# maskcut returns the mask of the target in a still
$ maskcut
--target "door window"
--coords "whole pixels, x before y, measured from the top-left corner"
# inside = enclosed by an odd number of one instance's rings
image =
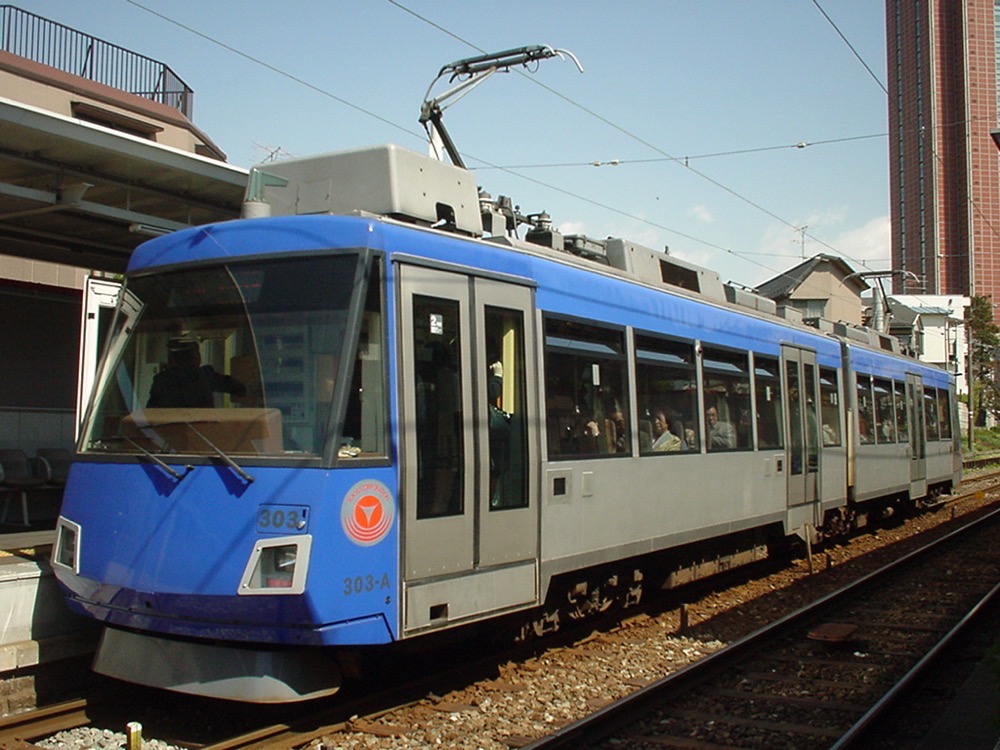
[[[486,306],[484,316],[488,370],[487,377],[487,409],[489,452],[489,511],[528,507],[527,478],[527,439],[523,313],[517,311]]]
[[[427,518],[460,515],[464,512],[463,473],[464,460],[461,356],[460,311],[458,301],[413,295],[413,334],[415,365],[416,403],[417,518]]]
[[[803,472],[803,448],[804,444],[801,414],[801,389],[798,362],[794,361],[786,361],[786,379],[788,391],[789,411],[789,431],[791,454],[790,474],[800,476]]]

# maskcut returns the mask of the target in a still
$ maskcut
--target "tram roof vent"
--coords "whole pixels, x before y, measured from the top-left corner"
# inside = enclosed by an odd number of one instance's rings
[[[266,198],[272,207],[272,215],[344,214],[361,211],[478,237],[483,234],[478,191],[474,175],[468,171],[393,144],[377,146],[269,163],[262,169],[269,174],[289,181],[287,187],[271,187],[266,190]]]
[[[584,235],[569,235],[564,237],[563,249],[573,254],[593,261],[605,265],[612,265],[609,260],[606,245],[604,241],[592,239]]]
[[[617,238],[609,238],[604,241],[609,265],[627,271],[649,282],[677,288],[693,292],[713,301],[724,302],[726,298],[721,279],[717,272],[696,265],[629,241]]]
[[[799,309],[789,305],[779,305],[777,308],[777,314],[786,320],[798,323],[803,323],[803,314]]]
[[[812,317],[810,318],[804,318],[803,323],[808,326],[815,328],[825,333],[834,333],[834,323],[831,321],[824,318],[816,317]]]
[[[901,353],[900,341],[895,337],[890,335],[874,332],[878,339],[878,347],[886,351],[890,351],[898,354]]]
[[[878,347],[878,343],[872,341],[872,331],[869,329],[841,321],[834,323],[834,333],[838,336],[869,345],[873,345]]]
[[[731,284],[725,284],[724,289],[727,301],[731,303],[773,315],[777,314],[777,307],[775,301]]]

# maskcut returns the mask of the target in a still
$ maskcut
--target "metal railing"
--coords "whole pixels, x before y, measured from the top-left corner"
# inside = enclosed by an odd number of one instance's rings
[[[0,5],[0,49],[45,65],[173,107],[192,119],[194,91],[165,64],[10,5]]]

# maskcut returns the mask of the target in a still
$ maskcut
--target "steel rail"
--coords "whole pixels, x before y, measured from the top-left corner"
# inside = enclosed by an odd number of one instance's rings
[[[765,642],[776,638],[780,633],[805,620],[815,617],[825,609],[838,601],[858,595],[871,585],[968,533],[1000,518],[1000,509],[996,509],[909,553],[829,594],[749,634],[727,646],[577,721],[560,728],[528,745],[524,750],[549,750],[566,747],[578,747],[594,739],[597,728],[641,708],[644,703],[688,691],[696,684],[740,661],[747,654],[756,650]],[[961,620],[966,622],[985,605],[981,602]],[[874,706],[865,716],[872,715],[865,723],[869,725],[876,715]],[[928,654],[921,661],[928,660]]]
[[[36,747],[30,741],[62,731],[87,725],[92,722],[88,709],[88,702],[84,699],[77,699],[5,717],[0,718],[0,747],[4,750],[14,750],[18,748]]]
[[[956,641],[985,610],[997,601],[1000,596],[1000,584],[997,584],[944,636],[867,712],[832,746],[830,750],[844,750],[848,748],[861,746],[858,743],[863,741],[869,729],[883,716],[890,707],[894,706],[909,686],[940,658],[943,652]]]

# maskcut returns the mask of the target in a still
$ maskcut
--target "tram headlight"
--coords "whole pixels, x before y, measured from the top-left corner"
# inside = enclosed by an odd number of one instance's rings
[[[261,557],[261,566],[265,588],[286,588],[291,587],[294,576],[297,554],[297,548],[293,545],[285,545],[285,546],[269,548],[264,550]]]
[[[311,535],[302,535],[260,540],[256,543],[246,566],[239,592],[241,594],[294,594],[304,592],[311,542]]]
[[[80,526],[60,516],[57,523],[56,538],[52,560],[55,564],[69,569],[78,574],[79,566]]]

